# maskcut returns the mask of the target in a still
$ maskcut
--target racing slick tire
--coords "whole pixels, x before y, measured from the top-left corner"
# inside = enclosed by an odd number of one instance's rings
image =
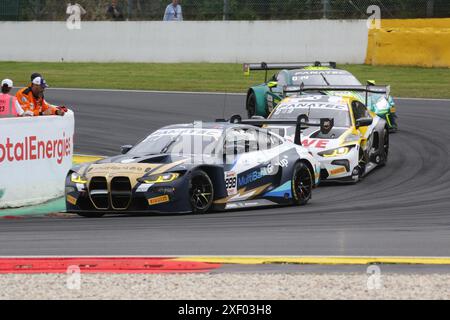
[[[366,157],[364,152],[361,147],[359,150],[358,161],[358,166],[357,166],[353,169],[352,176],[353,180],[351,183],[351,184],[355,184],[361,181],[363,178],[365,171],[366,164],[367,162]]]
[[[382,158],[381,163],[380,161],[379,166],[385,166],[388,160],[389,150],[390,139],[389,135],[390,130],[387,128],[386,127],[383,131],[384,138],[383,142]]]
[[[104,216],[105,214],[106,213],[98,212],[93,212],[91,213],[87,212],[83,212],[81,213],[77,213],[77,215],[86,218],[100,218]]]
[[[246,106],[248,114],[248,117],[249,119],[255,115],[256,115],[256,96],[254,92],[252,91],[251,91],[247,98]]]
[[[292,193],[295,206],[296,205],[306,205],[311,198],[312,191],[313,187],[313,181],[312,174],[310,170],[306,164],[302,162],[298,162],[295,166],[293,171],[292,180]]]
[[[188,192],[189,200],[191,205],[192,213],[197,214],[202,214],[207,213],[210,209],[213,203],[214,195],[214,191],[213,184],[210,178],[204,171],[200,170],[194,170],[191,175],[189,183],[189,188]]]

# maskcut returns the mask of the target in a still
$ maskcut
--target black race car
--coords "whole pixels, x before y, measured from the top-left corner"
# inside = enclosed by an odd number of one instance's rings
[[[166,213],[205,213],[211,210],[224,210],[259,206],[292,204],[297,205],[306,204],[310,198],[312,189],[319,183],[320,165],[304,147],[290,141],[252,124],[263,125],[260,120],[243,120],[239,117],[233,117],[232,121],[221,121],[213,123],[197,123],[167,126],[154,132],[135,146],[123,146],[121,155],[73,167],[66,177],[66,211],[86,217],[100,217],[107,213],[149,212]],[[283,120],[285,124],[296,124],[299,138],[301,130],[300,121]],[[271,120],[263,120],[265,125]]]

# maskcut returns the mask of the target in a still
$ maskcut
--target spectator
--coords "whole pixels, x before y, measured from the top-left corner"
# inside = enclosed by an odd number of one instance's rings
[[[66,107],[57,107],[47,103],[44,98],[44,91],[48,86],[46,82],[42,76],[37,73],[31,74],[31,82],[29,86],[18,91],[16,95],[17,100],[20,105],[25,112],[31,111],[34,116],[49,115],[58,115],[63,116],[65,113]]]
[[[18,102],[16,97],[9,94],[13,87],[13,81],[9,79],[5,79],[1,82],[0,105],[0,117],[5,117],[28,116],[32,116],[32,113],[30,112],[25,113]]]
[[[108,7],[106,13],[109,18],[113,20],[123,20],[124,18],[123,12],[120,6],[117,5],[117,0],[112,0],[110,5]]]
[[[67,6],[66,13],[67,15],[81,17],[81,15],[85,15],[86,14],[86,10],[79,4],[73,1],[70,1]]]
[[[168,5],[165,11],[164,17],[163,20],[166,21],[183,21],[182,10],[181,5],[180,5],[178,0],[173,0],[171,4]]]

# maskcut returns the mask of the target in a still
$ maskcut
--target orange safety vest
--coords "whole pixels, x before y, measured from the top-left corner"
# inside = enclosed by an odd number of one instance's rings
[[[57,110],[56,108],[48,105],[42,97],[37,99],[33,95],[31,87],[27,87],[22,89],[17,92],[16,97],[18,102],[21,106],[24,112],[29,111],[33,112],[34,116],[38,116],[42,114],[49,109],[51,110],[51,115],[55,115]]]
[[[12,96],[8,94],[2,94],[4,93],[0,94],[0,117],[16,117],[17,115],[16,104],[15,106],[16,97]]]

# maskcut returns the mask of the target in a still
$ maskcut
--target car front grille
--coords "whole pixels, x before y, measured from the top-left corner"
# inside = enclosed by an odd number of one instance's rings
[[[108,190],[107,181],[105,177],[93,177],[89,184],[89,195],[93,204],[97,209],[102,210],[107,210],[109,207],[109,194]]]
[[[132,194],[132,188],[129,177],[114,177],[111,181],[111,204],[113,209],[120,210],[124,210],[128,208],[131,202]]]

